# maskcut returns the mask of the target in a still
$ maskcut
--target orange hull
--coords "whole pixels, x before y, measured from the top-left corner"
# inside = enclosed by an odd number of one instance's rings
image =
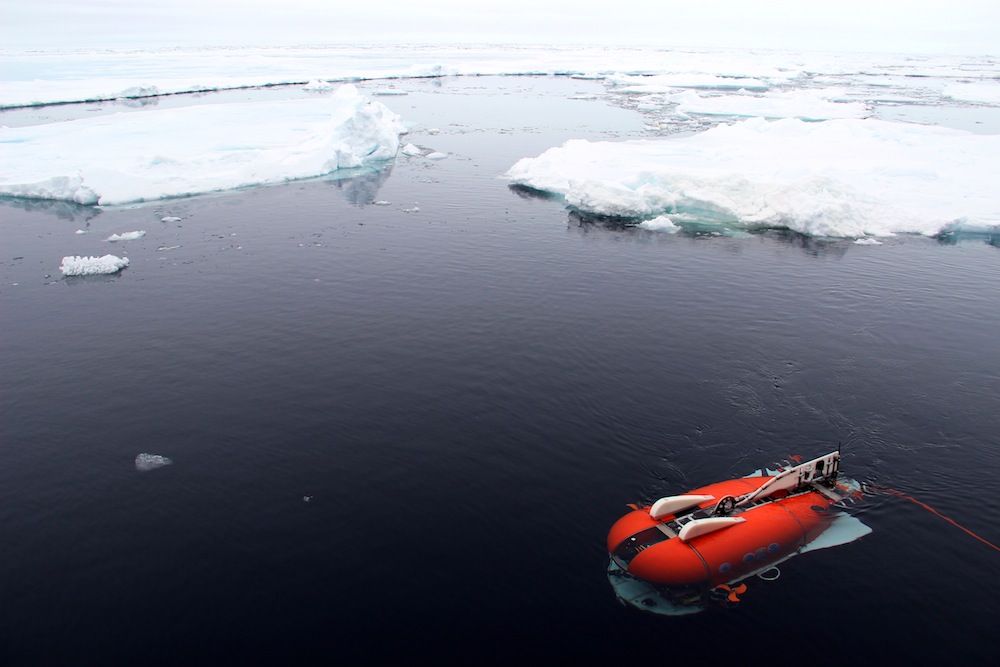
[[[832,519],[831,500],[817,491],[806,491],[752,507],[739,514],[744,522],[685,541],[671,536],[659,526],[670,527],[676,516],[670,515],[657,519],[651,518],[648,507],[637,509],[620,518],[610,529],[607,544],[609,552],[630,575],[650,583],[675,587],[714,587],[740,578],[784,559],[814,539],[828,527]],[[702,503],[698,508],[711,510],[719,499],[727,495],[738,496],[754,491],[773,478],[764,476],[728,480],[689,491],[689,495],[711,495],[713,499]]]

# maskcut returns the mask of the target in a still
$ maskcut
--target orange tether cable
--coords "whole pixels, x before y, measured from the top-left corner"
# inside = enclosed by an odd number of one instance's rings
[[[999,552],[1000,552],[1000,547],[994,544],[935,509],[929,505],[917,499],[910,495],[895,489],[875,484],[868,484],[869,487],[901,498],[911,502],[923,508],[953,525],[972,537]]]

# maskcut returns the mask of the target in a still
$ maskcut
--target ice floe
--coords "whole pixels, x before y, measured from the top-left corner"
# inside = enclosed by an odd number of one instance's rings
[[[409,156],[418,156],[422,155],[422,150],[418,147],[411,143],[407,143],[409,144],[404,145],[400,151],[402,154]]]
[[[428,159],[435,160],[442,160],[448,157],[447,153],[436,151],[430,153],[426,156]]]
[[[978,135],[953,129],[868,119],[845,119],[813,123],[792,119],[773,121],[754,118],[687,136],[615,142],[573,140],[533,158],[520,159],[505,175],[514,184],[562,196],[569,206],[584,213],[638,219],[675,212],[702,223],[748,228],[786,228],[810,235],[852,237],[915,233],[931,235],[950,229],[990,228],[1000,224],[1000,189],[995,188],[995,174],[1000,173],[1000,135]]]
[[[176,216],[166,216],[161,218],[161,221],[167,223],[180,222],[183,218]]]
[[[170,458],[160,455],[145,453],[139,453],[135,459],[135,467],[137,471],[143,472],[147,472],[165,466],[170,465],[174,462]]]
[[[60,269],[64,276],[79,276],[109,274],[116,273],[129,265],[129,259],[108,254],[100,257],[88,256],[67,256],[62,258]]]
[[[676,112],[687,115],[714,115],[777,118],[799,118],[805,120],[820,120],[840,118],[862,118],[869,114],[866,105],[860,102],[834,102],[830,98],[842,95],[842,91],[797,90],[771,93],[763,95],[738,94],[703,96],[691,90],[671,95],[670,100],[677,104]]]
[[[211,104],[131,113],[125,112],[77,120],[16,128],[0,128],[0,141],[6,145],[0,155],[0,194],[19,197],[66,200],[82,204],[110,205],[159,199],[318,176],[342,168],[352,168],[395,157],[403,127],[400,117],[380,103],[367,99],[352,85],[344,85],[332,94],[305,99],[270,102]]]
[[[678,88],[728,90],[742,90],[761,91],[766,90],[770,87],[767,82],[760,79],[741,77],[729,77],[698,73],[680,74],[669,74],[642,76],[618,76],[608,80],[617,87],[616,92],[637,93],[660,93],[671,92]]]
[[[116,233],[109,236],[106,240],[112,242],[135,240],[143,237],[146,233],[144,230],[136,230],[138,231],[125,232],[121,234]]]
[[[1000,104],[1000,82],[989,82],[961,83],[948,84],[944,87],[943,94],[955,100],[977,102],[991,104]]]

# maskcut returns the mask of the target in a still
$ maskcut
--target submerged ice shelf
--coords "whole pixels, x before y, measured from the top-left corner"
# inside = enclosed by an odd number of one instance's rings
[[[344,85],[334,92],[307,99],[272,102],[213,104],[112,115],[19,128],[0,128],[0,195],[110,205],[174,197],[319,176],[338,169],[358,167],[395,156],[404,127],[399,117],[382,104],[365,98],[353,85]]]
[[[505,175],[513,184],[561,196],[570,207],[584,213],[641,220],[667,215],[679,222],[690,221],[745,228],[786,228],[809,235],[841,237],[881,236],[899,233],[937,234],[950,229],[987,229],[1000,224],[1000,196],[993,179],[1000,170],[1000,135],[978,135],[945,128],[867,119],[846,119],[812,123],[791,119],[772,121],[755,118],[688,136],[614,142],[573,140],[533,158],[520,159]]]

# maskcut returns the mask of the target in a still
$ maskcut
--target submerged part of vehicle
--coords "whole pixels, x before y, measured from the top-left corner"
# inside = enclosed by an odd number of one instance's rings
[[[727,480],[688,491],[683,495],[661,498],[648,507],[636,507],[613,525],[606,540],[610,558],[607,575],[618,598],[624,603],[658,614],[681,615],[700,612],[711,602],[736,603],[747,588],[744,580],[756,575],[768,581],[780,575],[776,565],[805,552],[849,543],[872,532],[870,528],[842,510],[862,496],[860,484],[839,474],[840,452],[836,451],[806,462],[758,470],[746,477]]]

